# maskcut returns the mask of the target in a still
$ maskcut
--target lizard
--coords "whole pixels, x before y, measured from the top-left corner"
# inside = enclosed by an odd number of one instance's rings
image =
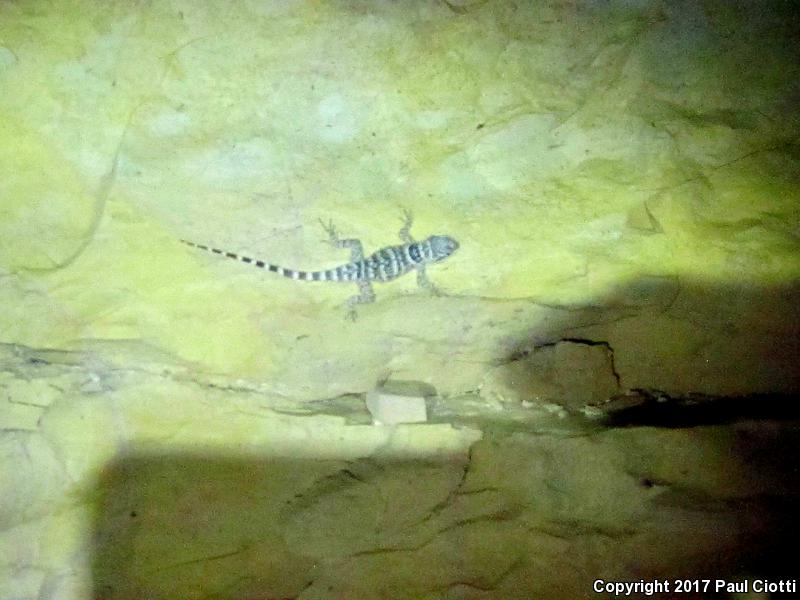
[[[418,286],[438,296],[439,290],[427,279],[426,266],[443,261],[459,248],[459,243],[451,237],[444,235],[433,235],[417,243],[409,233],[414,219],[408,210],[404,210],[403,226],[398,233],[403,245],[386,246],[365,257],[362,242],[356,239],[341,239],[332,222],[326,224],[319,220],[328,237],[328,241],[334,248],[348,248],[351,253],[349,262],[330,269],[314,271],[304,271],[287,268],[249,257],[183,239],[179,240],[184,244],[258,267],[294,280],[316,281],[352,282],[358,284],[359,294],[348,298],[346,305],[348,310],[347,317],[355,321],[357,304],[367,304],[375,301],[375,294],[372,286],[374,282],[388,282],[416,269]]]

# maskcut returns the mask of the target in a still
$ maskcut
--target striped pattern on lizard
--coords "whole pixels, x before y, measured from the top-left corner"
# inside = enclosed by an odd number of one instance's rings
[[[184,244],[262,268],[294,280],[316,281],[352,282],[358,284],[359,294],[347,300],[348,318],[355,320],[355,305],[375,302],[375,295],[371,283],[391,281],[413,270],[417,271],[417,282],[420,287],[436,294],[440,293],[427,278],[425,266],[443,261],[459,248],[458,242],[451,237],[440,235],[431,236],[420,242],[414,241],[410,234],[413,219],[410,211],[404,211],[403,228],[398,232],[403,245],[387,246],[366,257],[364,255],[362,243],[355,239],[340,239],[333,224],[321,223],[329,237],[329,243],[336,248],[349,248],[351,252],[350,262],[331,269],[315,271],[303,271],[286,268],[257,259],[182,239]]]

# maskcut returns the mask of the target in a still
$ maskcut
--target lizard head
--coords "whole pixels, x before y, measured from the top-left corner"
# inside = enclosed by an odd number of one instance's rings
[[[433,261],[436,262],[443,260],[449,256],[459,248],[458,242],[452,238],[447,236],[432,236],[428,238],[433,254]]]

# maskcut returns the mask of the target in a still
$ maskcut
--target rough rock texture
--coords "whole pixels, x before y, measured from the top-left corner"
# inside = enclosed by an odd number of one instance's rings
[[[0,598],[355,598],[472,599],[588,596],[592,579],[767,573],[764,552],[797,489],[777,465],[793,463],[794,421],[741,422],[671,429],[608,429],[598,413],[637,399],[714,397],[714,408],[730,397],[790,401],[800,389],[800,140],[798,21],[792,3],[616,1],[221,2],[74,3],[46,0],[0,4]],[[343,303],[356,286],[296,282],[182,246],[177,239],[196,240],[299,269],[328,268],[348,257],[325,243],[319,219],[333,220],[344,236],[362,238],[368,251],[397,241],[402,206],[415,213],[414,235],[448,234],[460,241],[460,251],[428,273],[442,295],[420,292],[411,276],[376,288],[377,303],[360,307],[356,323],[345,321]],[[385,380],[416,382],[437,391],[429,425],[369,427],[362,395]]]
[[[113,368],[86,356],[2,347],[6,410],[0,455],[5,493],[0,515],[5,576],[0,591],[3,598],[422,598],[588,598],[593,581],[738,576],[782,564],[780,555],[767,552],[800,533],[791,524],[800,488],[774,456],[793,464],[798,458],[798,429],[746,420],[735,425],[663,430],[650,427],[607,430],[577,418],[562,419],[557,433],[531,410],[521,427],[493,426],[486,435],[472,427],[432,424],[380,427],[359,424],[329,402],[301,415],[292,403],[252,390],[198,381],[176,372]],[[473,405],[476,418],[492,422]]]
[[[0,180],[4,181],[0,244],[4,341],[39,347],[79,349],[101,341],[139,340],[202,371],[259,379],[303,400],[366,389],[389,372],[403,379],[425,380],[448,394],[476,389],[489,368],[520,350],[571,336],[610,343],[622,386],[725,394],[798,386],[798,256],[797,114],[789,110],[797,92],[797,57],[789,39],[792,21],[777,5],[750,14],[724,3],[556,3],[522,7],[512,3],[254,4],[232,8],[215,3],[94,6],[76,12],[58,2],[3,4],[1,15]],[[322,243],[318,218],[333,219],[345,235],[362,237],[369,249],[396,242],[401,204],[417,214],[416,236],[447,232],[462,242],[458,254],[430,274],[447,296],[429,299],[414,289],[413,276],[379,288],[377,305],[363,307],[357,324],[342,322],[342,304],[354,286],[297,283],[194,252],[175,241],[187,237],[306,269],[331,266],[347,256]]]
[[[587,405],[603,404],[619,392],[619,376],[614,372],[613,355],[605,344],[588,344],[571,341],[562,341],[555,344],[538,347],[530,354],[496,368],[487,375],[480,388],[481,395],[503,401],[533,401],[560,404],[568,408],[579,409]]]

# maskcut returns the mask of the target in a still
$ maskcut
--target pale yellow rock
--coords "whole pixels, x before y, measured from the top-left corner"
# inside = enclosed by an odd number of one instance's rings
[[[14,383],[0,382],[0,390],[5,391],[5,399],[0,399],[0,422],[6,430],[36,430],[38,423],[43,411],[44,405],[37,404],[35,398],[31,400],[19,399],[23,395],[13,388],[26,387],[24,383],[18,386],[16,380]],[[0,373],[0,379],[5,378]]]
[[[142,14],[94,7],[89,15],[43,10],[36,27],[50,25],[60,31],[56,42],[26,46],[26,14],[14,6],[4,7],[2,75],[9,91],[0,103],[5,139],[2,167],[8,171],[3,265],[64,266],[52,273],[21,272],[6,280],[0,301],[15,308],[0,316],[5,339],[32,346],[81,348],[97,340],[138,341],[207,372],[258,378],[305,400],[368,389],[389,368],[453,394],[475,389],[491,365],[508,359],[507,343],[531,330],[551,341],[552,324],[582,326],[530,304],[570,310],[614,297],[620,282],[645,277],[746,278],[754,284],[793,281],[800,268],[789,234],[780,228],[798,198],[789,167],[751,149],[742,123],[760,135],[766,124],[727,113],[707,117],[623,101],[651,71],[632,59],[619,79],[600,71],[622,61],[620,47],[575,34],[566,24],[578,17],[562,5],[514,12],[508,7],[470,5],[469,19],[455,19],[445,4],[416,14],[384,6],[388,21],[333,11],[327,21],[309,7],[298,7],[288,36],[283,9],[249,7],[221,16],[205,6],[187,14],[156,7]],[[342,323],[343,304],[354,286],[303,285],[177,246],[175,238],[190,237],[307,270],[331,265],[347,258],[321,242],[317,218],[334,219],[344,235],[362,237],[368,250],[396,242],[401,204],[416,213],[415,236],[449,232],[462,242],[458,254],[429,273],[446,297],[431,299],[415,288],[412,277],[377,288],[378,304],[361,307],[359,324]],[[321,82],[313,70],[284,73],[282,64],[305,64],[325,38],[344,28],[361,38],[377,32],[388,53],[362,56],[357,45],[346,45]],[[565,47],[595,62],[584,80],[562,64]],[[267,30],[285,36],[279,51],[239,45],[239,39],[263,39]],[[127,17],[148,23],[133,49],[128,46]],[[405,29],[416,30],[420,22],[436,31],[436,51]],[[477,37],[481,51],[461,58],[450,51]],[[368,110],[375,89],[404,89],[408,96],[381,93],[380,109]],[[56,189],[45,211],[29,200]],[[229,67],[252,60],[262,66],[243,71]],[[364,86],[352,83],[352,65],[358,65]],[[675,134],[685,141],[685,157],[674,148]],[[197,87],[197,81],[226,81],[231,85]],[[43,245],[63,258],[44,261]],[[621,31],[637,20],[619,14]],[[508,320],[512,301],[524,312]],[[267,121],[275,135],[261,135]],[[661,229],[668,235],[641,235]]]
[[[7,271],[28,270],[42,273],[64,266],[74,259],[92,238],[102,212],[103,198],[94,198],[90,188],[68,160],[53,149],[47,137],[25,126],[17,115],[13,116],[0,108],[0,179],[2,183],[2,201],[0,205],[0,268]]]
[[[627,226],[641,232],[651,234],[663,233],[663,229],[658,221],[646,203],[643,203],[630,209],[627,216]]]
[[[401,423],[420,423],[427,421],[427,413],[425,397],[418,395],[410,395],[394,393],[378,388],[368,392],[366,396],[366,405],[376,425],[395,425]]]
[[[792,481],[778,459],[796,453],[796,438],[782,423],[607,431],[568,410],[633,387],[714,394],[795,393],[800,386],[797,184],[796,58],[788,3],[731,7],[726,3],[569,2],[197,3],[66,3],[0,2],[0,597],[24,600],[264,598],[496,599],[585,597],[594,578],[685,577],[710,562],[724,572],[733,548],[778,547],[769,527],[791,523]],[[334,221],[343,237],[362,239],[367,253],[397,242],[403,206],[415,213],[414,235],[450,234],[462,244],[457,254],[427,271],[440,296],[418,290],[413,274],[376,288],[376,303],[359,307],[357,322],[344,321],[344,304],[357,286],[298,282],[180,245],[182,237],[306,271],[336,266],[350,255],[325,243],[318,219]],[[337,400],[360,397],[385,378],[420,381],[435,388],[448,409],[431,413],[432,424],[377,428]]]
[[[553,403],[576,409],[589,404],[600,404],[606,401],[619,390],[617,378],[613,365],[613,352],[604,344],[593,345],[568,341],[563,341],[551,346],[536,348],[528,356],[494,369],[484,380],[480,388],[481,394],[504,401],[531,401],[541,403]]]

